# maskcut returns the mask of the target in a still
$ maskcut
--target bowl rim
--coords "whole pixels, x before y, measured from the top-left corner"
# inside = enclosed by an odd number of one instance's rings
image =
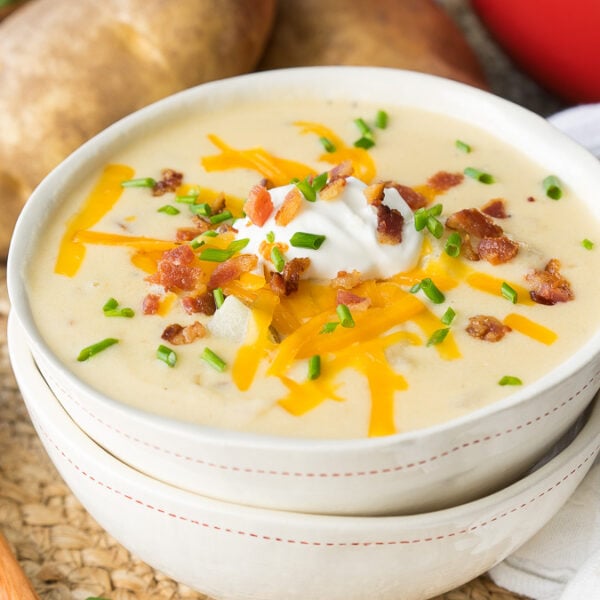
[[[505,138],[526,130],[519,139],[528,149],[532,145],[539,150],[558,144],[562,151],[545,156],[556,169],[577,171],[568,178],[579,186],[600,187],[600,165],[593,155],[543,118],[529,110],[481,89],[433,75],[383,67],[326,66],[322,67],[300,67],[252,73],[202,84],[162,99],[119,120],[83,144],[47,175],[34,191],[19,216],[10,245],[7,264],[7,281],[12,310],[17,314],[30,344],[42,352],[45,360],[80,392],[139,422],[145,422],[155,430],[168,430],[208,441],[225,441],[234,446],[286,449],[311,453],[344,451],[392,446],[401,441],[411,441],[441,434],[446,431],[471,424],[514,407],[531,397],[549,390],[581,369],[591,356],[600,355],[600,328],[572,355],[537,380],[495,402],[451,420],[420,429],[374,438],[327,439],[297,438],[225,429],[182,421],[148,412],[107,396],[81,380],[55,356],[37,330],[29,306],[24,271],[28,256],[32,253],[31,231],[40,226],[40,208],[51,198],[56,202],[56,193],[67,183],[120,143],[125,132],[127,136],[140,135],[150,119],[167,122],[186,111],[192,112],[199,101],[209,103],[226,97],[230,102],[251,90],[275,89],[283,93],[315,81],[327,81],[330,87],[316,95],[340,95],[340,87],[348,88],[362,77],[369,77],[371,90],[359,89],[358,96],[374,102],[373,90],[388,90],[397,85],[404,85],[402,102],[387,100],[387,104],[412,105],[416,98],[428,98],[426,109],[453,116],[456,111],[470,118],[473,112],[466,109],[474,102],[481,107],[481,114],[502,124],[498,137]],[[585,202],[590,211],[595,210],[600,222],[600,206]],[[482,121],[470,121],[485,129]]]
[[[238,504],[197,494],[154,478],[133,468],[104,449],[77,425],[54,394],[38,369],[33,356],[22,334],[22,325],[12,311],[7,322],[9,357],[19,384],[24,390],[23,396],[31,399],[26,404],[35,404],[33,411],[43,415],[43,419],[62,435],[71,447],[80,450],[77,455],[86,457],[89,463],[99,465],[114,476],[130,483],[132,488],[152,489],[154,494],[200,509],[224,516],[256,519],[263,523],[284,523],[289,526],[302,526],[312,523],[332,531],[342,530],[358,533],[368,531],[370,535],[374,529],[383,533],[391,527],[402,525],[408,527],[421,528],[447,524],[460,519],[469,519],[472,513],[486,511],[512,499],[520,497],[563,469],[581,454],[587,455],[568,474],[573,475],[581,468],[592,464],[600,451],[600,391],[595,397],[584,423],[567,445],[538,468],[515,482],[495,492],[474,500],[436,511],[406,515],[386,515],[382,516],[344,515],[295,512]],[[54,441],[44,425],[40,424],[49,441]],[[64,451],[56,445],[58,451]]]

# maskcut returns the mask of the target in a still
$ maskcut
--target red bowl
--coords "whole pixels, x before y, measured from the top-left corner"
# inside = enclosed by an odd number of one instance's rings
[[[470,0],[473,7],[485,25],[516,63],[542,85],[566,101],[573,103],[585,103],[600,102],[600,0],[545,0],[541,3],[530,0]]]

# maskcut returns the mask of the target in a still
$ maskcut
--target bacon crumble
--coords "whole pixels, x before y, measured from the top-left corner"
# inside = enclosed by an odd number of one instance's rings
[[[172,249],[165,251],[158,263],[156,273],[148,277],[147,281],[161,285],[168,291],[176,289],[187,291],[195,289],[199,282],[202,276],[202,269],[198,266],[196,257],[190,246],[185,243]]]
[[[560,273],[560,262],[553,258],[548,262],[543,270],[536,270],[530,273],[525,276],[526,281],[531,284],[530,296],[533,301],[539,304],[548,305],[553,305],[560,302],[567,302],[574,299],[574,294],[571,288],[570,282]]]
[[[338,289],[336,295],[336,305],[342,304],[346,305],[354,311],[363,311],[368,309],[371,305],[372,301],[370,298],[357,295],[347,290],[342,289]]]
[[[380,244],[395,245],[402,243],[402,231],[404,223],[404,218],[399,211],[384,204],[380,204],[377,208],[377,237]]]
[[[252,187],[249,192],[248,197],[244,205],[244,211],[249,219],[258,227],[262,227],[270,216],[274,208],[270,193],[265,186],[259,184]]]
[[[161,179],[156,182],[152,189],[153,196],[161,196],[168,192],[174,192],[181,185],[183,178],[183,173],[168,168],[161,171]]]
[[[174,345],[179,345],[190,344],[206,335],[206,327],[196,320],[192,324],[185,326],[175,323],[167,326],[164,330],[161,336],[162,339]]]
[[[214,314],[216,310],[216,305],[214,297],[210,291],[192,296],[184,296],[181,300],[182,308],[189,314],[198,313],[202,313],[210,316]]]
[[[519,250],[519,245],[504,235],[500,237],[486,237],[481,239],[477,247],[478,256],[493,265],[505,263],[509,261],[516,256]]]
[[[464,173],[451,173],[444,171],[439,171],[427,179],[427,185],[439,192],[444,192],[462,183],[464,179]]]
[[[495,198],[486,203],[481,209],[481,212],[491,217],[498,219],[505,219],[509,217],[506,211],[505,200],[502,198]]]
[[[226,284],[236,279],[245,272],[249,272],[255,269],[258,263],[258,257],[253,254],[240,254],[219,263],[211,275],[207,285],[209,290],[213,290]]]
[[[339,271],[334,279],[331,280],[330,285],[335,288],[340,288],[348,290],[352,289],[357,286],[362,282],[362,277],[360,271],[354,270],[351,272],[343,271]]]
[[[285,263],[282,273],[275,272],[271,272],[271,277],[269,283],[272,291],[279,296],[288,296],[298,290],[300,277],[308,268],[311,262],[309,258],[295,258]]]
[[[293,220],[300,210],[302,205],[302,195],[299,189],[295,186],[293,186],[285,197],[275,216],[275,221],[278,226],[286,226]]]
[[[413,211],[415,211],[427,205],[427,200],[425,196],[419,192],[408,186],[389,181],[390,182],[385,182],[385,188],[395,188],[403,199]]]
[[[499,342],[508,333],[513,330],[495,317],[487,315],[478,315],[469,318],[469,323],[466,329],[467,333],[472,337],[489,342]]]
[[[157,313],[160,306],[160,296],[156,294],[147,294],[144,298],[142,302],[142,313],[145,315],[153,315]]]

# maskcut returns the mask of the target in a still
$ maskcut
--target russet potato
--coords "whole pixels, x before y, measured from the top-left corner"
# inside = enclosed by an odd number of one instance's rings
[[[260,58],[271,30],[277,0],[77,0],[31,0],[0,23],[0,207],[0,256],[5,256],[16,216],[32,190],[51,169],[86,140],[118,119],[162,97],[204,82],[252,71]]]
[[[475,55],[450,16],[432,0],[284,0],[280,0],[273,34],[259,68],[266,69],[312,65],[369,65],[408,69],[443,76],[483,88],[487,87],[484,75]]]

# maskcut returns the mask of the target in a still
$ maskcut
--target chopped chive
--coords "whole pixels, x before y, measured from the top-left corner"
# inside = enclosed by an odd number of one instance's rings
[[[332,153],[336,151],[336,147],[335,146],[328,138],[324,137],[320,137],[319,140],[326,152],[331,153]]]
[[[455,142],[455,146],[461,151],[466,153],[470,153],[472,150],[471,146],[465,142],[461,140],[457,139]]]
[[[354,122],[363,137],[372,137],[372,130],[367,124],[364,119],[359,117],[354,120]]]
[[[225,221],[229,219],[234,218],[233,217],[232,213],[228,210],[226,209],[221,212],[210,217],[209,218],[210,223],[213,224],[217,224]]]
[[[211,206],[207,203],[193,203],[188,206],[192,214],[206,217],[210,217],[212,213]]]
[[[542,184],[544,188],[546,195],[553,200],[557,200],[561,198],[563,193],[560,180],[554,175],[549,175],[543,180]]]
[[[436,304],[440,304],[444,302],[445,298],[444,294],[438,289],[431,278],[426,278],[421,281],[421,285],[420,287],[424,293],[432,302]]]
[[[514,304],[516,304],[518,300],[518,294],[507,282],[503,282],[501,286],[501,293],[503,297],[507,299]]]
[[[157,349],[156,354],[156,358],[162,361],[170,367],[174,367],[177,361],[177,354],[170,348],[166,346],[161,344]]]
[[[450,325],[454,319],[456,315],[456,312],[450,307],[449,306],[441,318],[441,322],[446,325]]]
[[[446,241],[445,246],[445,250],[446,254],[453,258],[457,258],[460,254],[462,242],[461,235],[457,232],[452,232]]]
[[[327,322],[329,323],[325,323],[320,331],[320,333],[331,333],[341,324],[338,322]]]
[[[224,371],[226,367],[226,362],[208,347],[205,347],[203,352],[200,357],[203,360],[208,363],[211,367],[220,372]]]
[[[373,139],[369,137],[363,136],[354,142],[354,147],[361,148],[367,150],[371,148],[375,145],[375,143]]]
[[[472,167],[468,167],[464,169],[464,174],[484,184],[491,184],[495,182],[494,177],[490,174],[477,169]]]
[[[195,250],[206,244],[206,242],[205,241],[200,239],[203,235],[201,234],[190,241],[189,245]]]
[[[283,271],[285,264],[285,260],[278,246],[273,246],[271,250],[271,260],[277,272]]]
[[[165,213],[165,214],[173,216],[178,214],[181,212],[175,206],[169,205],[165,205],[156,210],[158,211],[157,212]]]
[[[419,283],[414,284],[409,290],[410,293],[417,293],[421,288],[421,282],[417,282]]]
[[[230,243],[227,248],[227,251],[233,254],[240,251],[246,247],[251,240],[248,238],[242,238],[244,239],[235,240]]]
[[[146,187],[150,188],[156,186],[156,180],[150,177],[144,178],[138,178],[122,181],[121,184],[122,187]]]
[[[201,234],[202,236],[207,237],[217,237],[218,233],[216,231],[212,230],[209,230]]]
[[[202,260],[212,262],[223,262],[231,258],[232,254],[229,250],[223,249],[211,248],[207,248],[202,251],[199,257],[201,261]]]
[[[313,380],[317,379],[320,375],[321,369],[321,360],[319,355],[314,355],[309,358],[308,364],[308,379]]]
[[[442,223],[436,218],[431,215],[427,220],[426,224],[427,228],[430,232],[436,239],[440,239],[442,236],[444,231],[444,227]]]
[[[115,298],[111,297],[106,302],[103,306],[102,310],[105,312],[116,309],[118,306],[118,302]]]
[[[582,240],[582,246],[587,250],[592,250],[594,247],[594,242],[586,238],[587,239]]]
[[[223,305],[225,297],[222,289],[220,287],[213,290],[213,295],[215,302],[216,307],[217,309],[221,307]]]
[[[423,207],[416,210],[414,214],[414,223],[416,231],[421,231],[426,227],[438,240],[443,233],[443,225],[435,218],[442,213],[443,209],[442,204],[437,204],[427,208]]]
[[[336,311],[340,320],[341,326],[347,328],[351,328],[355,326],[353,318],[349,308],[344,304],[337,304]]]
[[[388,113],[383,110],[378,110],[375,117],[375,126],[380,129],[386,129],[388,124]]]
[[[323,172],[315,177],[312,182],[312,187],[315,192],[318,192],[326,185],[328,177],[328,173],[327,172]]]
[[[119,308],[117,300],[111,297],[103,306],[103,312],[106,317],[119,317],[132,318],[136,313],[130,308],[124,308],[126,307]]]
[[[502,386],[511,385],[522,385],[522,381],[519,377],[506,375],[499,380],[498,384]]]
[[[177,195],[176,194],[175,201],[179,203],[189,204],[193,204],[197,201],[198,195],[191,194],[187,194],[185,195]]]
[[[447,326],[446,328],[442,328],[434,331],[427,342],[426,346],[437,345],[442,343],[447,336],[450,330]]]
[[[315,234],[303,232],[295,232],[290,239],[291,246],[296,247],[312,249],[319,249],[323,242],[325,241],[326,237],[325,235]]]
[[[275,241],[275,235],[273,231],[271,231],[266,234],[266,238],[267,242],[272,243]]]
[[[295,184],[300,191],[303,195],[305,199],[311,202],[315,202],[317,198],[316,191],[312,186],[307,180],[298,180]]]
[[[119,340],[112,338],[106,338],[96,343],[86,347],[80,351],[77,360],[81,362],[85,361],[102,351],[111,346],[119,342]]]

